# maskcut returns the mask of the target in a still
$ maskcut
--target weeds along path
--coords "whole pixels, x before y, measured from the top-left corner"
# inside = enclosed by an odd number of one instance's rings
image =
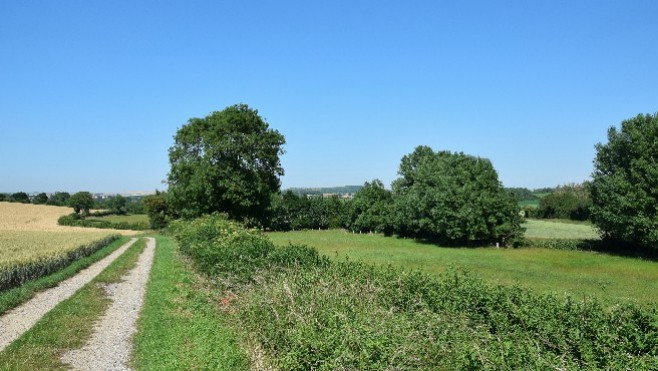
[[[62,356],[62,362],[68,364],[75,370],[130,370],[129,364],[132,348],[132,337],[136,331],[136,323],[143,304],[147,284],[154,257],[155,243],[154,238],[149,238],[146,247],[140,256],[134,268],[122,278],[123,282],[106,286],[105,288],[112,303],[106,312],[94,326],[93,334],[83,348],[69,351]]]
[[[63,281],[57,286],[41,292],[37,294],[30,300],[20,306],[13,309],[0,316],[0,351],[1,351],[33,326],[42,317],[62,301],[70,297],[79,289],[89,282],[114,261],[118,257],[126,251],[137,239],[133,237],[131,240],[116,250],[106,257],[87,268],[81,271],[75,276]]]

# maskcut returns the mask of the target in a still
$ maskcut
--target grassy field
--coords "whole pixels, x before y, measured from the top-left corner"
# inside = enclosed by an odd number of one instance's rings
[[[86,219],[91,220],[95,220],[108,221],[114,223],[119,223],[123,222],[128,223],[144,223],[148,224],[149,222],[148,216],[145,214],[136,214],[134,215],[112,215],[101,217],[90,217]]]
[[[491,282],[504,285],[516,285],[533,289],[542,292],[553,292],[559,294],[569,294],[577,298],[596,297],[608,304],[623,302],[635,302],[643,304],[655,304],[658,300],[658,263],[591,252],[538,249],[448,248],[417,242],[413,240],[363,234],[352,234],[337,230],[323,231],[309,231],[268,233],[269,238],[278,245],[305,244],[315,247],[322,253],[333,258],[355,260],[378,264],[388,264],[426,271],[435,274],[442,272],[449,266],[465,268]]]
[[[542,220],[534,219],[527,219],[523,225],[526,229],[525,236],[528,238],[540,238],[563,239],[598,239],[599,235],[596,230],[591,224],[583,222],[569,221]]]

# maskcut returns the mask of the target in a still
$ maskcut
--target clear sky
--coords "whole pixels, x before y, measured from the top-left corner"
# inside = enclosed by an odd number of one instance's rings
[[[65,191],[119,192],[162,189],[169,168],[168,153],[175,131],[191,117],[201,117],[235,103],[247,103],[286,137],[283,187],[359,184],[379,177],[387,185],[396,178],[400,158],[422,144],[438,150],[459,151],[491,159],[505,186],[539,187],[584,181],[591,174],[595,143],[605,141],[607,128],[639,113],[658,112],[658,1],[231,1],[59,1],[0,0],[0,192]]]

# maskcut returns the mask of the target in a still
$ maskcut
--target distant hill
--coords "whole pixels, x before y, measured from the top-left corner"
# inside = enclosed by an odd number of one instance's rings
[[[348,186],[330,187],[319,187],[297,188],[291,188],[287,189],[298,195],[312,195],[335,194],[353,194],[363,187],[360,185],[346,185]]]

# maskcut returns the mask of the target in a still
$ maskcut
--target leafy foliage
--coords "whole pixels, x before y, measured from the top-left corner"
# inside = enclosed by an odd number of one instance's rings
[[[153,229],[160,229],[166,227],[170,218],[170,210],[165,193],[156,192],[156,194],[144,197],[143,201],[144,209],[149,218],[150,227]]]
[[[290,190],[273,195],[270,211],[269,229],[279,231],[310,229],[317,229],[338,228],[345,227],[347,224],[349,201],[341,199],[337,196],[326,197],[316,196],[298,196]]]
[[[46,204],[48,200],[48,197],[45,192],[44,194],[43,192],[38,194],[33,198],[32,203],[35,204]]]
[[[418,146],[414,152],[402,158],[399,171],[401,177],[393,183],[394,215],[394,227],[397,234],[436,240],[450,244],[483,244],[495,242],[505,243],[512,242],[521,236],[519,209],[513,197],[506,193],[498,180],[497,174],[489,160],[447,151],[434,152],[430,147]]]
[[[16,192],[11,195],[11,200],[12,202],[25,203],[30,203],[30,199],[26,192]]]
[[[391,192],[385,189],[384,185],[380,180],[376,179],[371,182],[366,182],[362,188],[356,193],[351,203],[351,213],[348,228],[355,231],[366,232],[390,233],[391,229],[391,211],[393,204],[393,200]]]
[[[559,187],[553,192],[541,198],[538,209],[534,215],[541,218],[556,219],[589,220],[589,209],[591,205],[591,199],[589,193],[589,183],[581,184],[569,184]]]
[[[511,194],[518,202],[525,201],[530,201],[537,200],[538,198],[533,191],[530,190],[526,188],[518,187],[512,187],[510,188],[505,188],[505,191]]]
[[[59,206],[66,206],[68,205],[68,201],[71,196],[68,192],[55,192],[55,193],[51,195],[47,202],[48,205]]]
[[[88,215],[90,210],[94,205],[94,201],[92,196],[89,192],[84,191],[73,194],[68,201],[69,206],[73,208],[75,213],[78,214],[82,213],[84,215]]]
[[[183,217],[188,218],[216,212],[226,212],[230,218],[256,224],[265,222],[266,214],[272,195],[280,189],[279,176],[284,175],[279,158],[283,151],[284,137],[277,131],[269,128],[268,123],[258,115],[257,111],[243,104],[231,106],[202,118],[193,118],[176,132],[174,145],[169,150],[171,169],[168,177],[169,187],[168,196],[173,209]]]
[[[623,121],[619,130],[613,126],[608,129],[608,143],[595,145],[597,153],[594,162],[594,171],[592,175],[591,195],[592,199],[591,218],[593,222],[602,232],[604,237],[640,245],[653,250],[658,250],[658,113],[642,115]]]

